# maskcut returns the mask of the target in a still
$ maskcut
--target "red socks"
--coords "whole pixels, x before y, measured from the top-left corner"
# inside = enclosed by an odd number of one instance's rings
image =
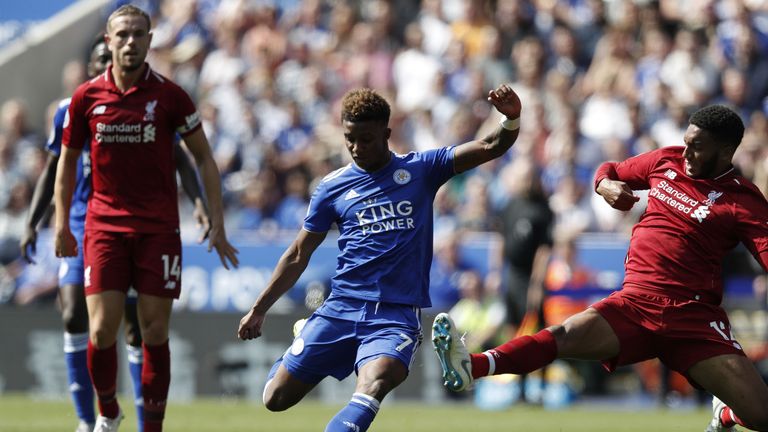
[[[115,395],[116,391],[117,369],[117,358],[116,343],[104,349],[99,349],[94,346],[89,337],[87,352],[87,366],[95,389],[98,397],[98,406],[100,415],[111,418],[116,418],[119,414],[119,406]]]
[[[163,344],[151,346],[144,343],[143,348],[144,361],[142,372],[142,388],[144,403],[144,432],[158,432],[162,431],[162,424],[164,416],[168,391],[170,383],[170,353],[167,339]]]
[[[524,336],[513,339],[495,348],[479,354],[471,354],[472,370],[473,379],[490,375],[509,374],[526,374],[547,365],[556,359],[557,353],[557,346],[553,335],[547,330],[542,330],[531,336]]]
[[[723,426],[727,428],[733,427],[738,424],[739,425],[746,427],[740,419],[734,414],[730,408],[726,406],[721,410],[720,415],[720,421]]]

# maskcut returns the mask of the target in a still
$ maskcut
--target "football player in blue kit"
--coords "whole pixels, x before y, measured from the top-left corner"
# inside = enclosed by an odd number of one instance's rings
[[[438,189],[453,176],[501,156],[512,146],[518,136],[521,105],[518,95],[508,85],[502,85],[488,93],[488,100],[505,118],[498,129],[483,139],[443,148],[400,155],[390,151],[388,141],[391,131],[388,125],[391,107],[384,98],[371,89],[356,89],[347,93],[342,100],[341,118],[346,146],[353,162],[327,175],[319,184],[313,194],[303,228],[279,260],[267,286],[239,323],[238,338],[247,340],[259,337],[267,310],[292,287],[306,268],[312,254],[325,238],[334,222],[339,230],[338,246],[340,250],[329,296],[318,310],[313,313],[287,350],[270,371],[263,394],[264,405],[271,411],[286,410],[297,403],[327,375],[342,380],[353,371],[357,373],[356,389],[350,401],[325,427],[327,432],[368,430],[385,396],[405,380],[421,340],[420,310],[431,305],[429,294],[429,272],[433,251],[433,200]]]

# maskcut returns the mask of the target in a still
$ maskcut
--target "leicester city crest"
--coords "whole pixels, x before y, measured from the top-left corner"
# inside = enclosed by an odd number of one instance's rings
[[[411,176],[410,172],[404,169],[398,169],[394,172],[393,176],[393,180],[398,184],[403,185],[407,183],[411,180]]]

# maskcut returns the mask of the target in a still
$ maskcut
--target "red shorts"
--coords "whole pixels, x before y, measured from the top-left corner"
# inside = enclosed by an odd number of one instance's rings
[[[181,241],[178,233],[148,233],[93,231],[86,230],[84,241],[85,293],[87,295],[112,290],[127,292],[131,285],[140,294],[171,298],[178,298],[181,290]]]
[[[745,355],[740,345],[733,337],[727,315],[720,306],[709,304],[691,299],[676,299],[650,293],[619,291],[613,293],[608,297],[592,305],[611,326],[619,340],[620,351],[617,357],[603,361],[603,366],[609,371],[613,371],[616,367],[658,357],[668,367],[688,377],[687,372],[690,367],[700,361],[720,355],[729,354]]]

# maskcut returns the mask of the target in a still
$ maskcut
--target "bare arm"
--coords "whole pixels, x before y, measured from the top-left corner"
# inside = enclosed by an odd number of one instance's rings
[[[456,147],[454,158],[454,171],[458,173],[474,168],[484,163],[501,156],[513,145],[519,134],[519,129],[510,130],[499,126],[497,130],[482,139],[468,142]],[[518,96],[508,85],[502,85],[488,93],[488,99],[500,113],[504,114],[510,120],[519,119],[522,107]]]
[[[194,167],[187,154],[178,142],[174,145],[176,165],[176,168],[181,180],[181,185],[185,192],[192,202],[195,208],[193,215],[201,232],[198,242],[201,243],[207,238],[210,230],[210,220],[208,214],[208,210],[204,200],[202,190],[198,178],[197,172]]]
[[[209,212],[211,227],[209,237],[208,252],[215,248],[224,267],[229,269],[228,261],[236,268],[239,263],[237,256],[238,251],[228,242],[224,226],[222,197],[221,192],[221,183],[218,168],[212,156],[211,150],[203,131],[200,127],[194,132],[184,137],[184,142],[193,155],[200,171],[210,212]]]
[[[57,257],[77,256],[77,242],[71,232],[69,222],[71,201],[76,180],[77,162],[82,150],[71,148],[63,145],[57,166],[56,171],[54,190],[55,214],[55,249]]]
[[[46,165],[41,175],[37,180],[30,205],[26,228],[20,242],[21,256],[29,263],[35,263],[32,257],[36,252],[37,226],[50,207],[54,191],[54,185],[59,157],[53,153],[49,153]]]
[[[286,292],[294,285],[306,268],[313,253],[325,238],[327,233],[314,233],[302,229],[292,243],[284,253],[278,262],[267,286],[255,302],[250,311],[241,319],[238,331],[238,337],[243,340],[253,339],[261,336],[261,327],[265,316],[270,307]]]

